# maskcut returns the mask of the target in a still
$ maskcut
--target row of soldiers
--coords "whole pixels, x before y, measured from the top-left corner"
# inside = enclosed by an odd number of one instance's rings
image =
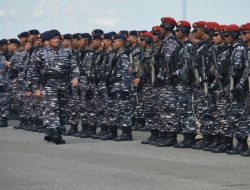
[[[43,139],[59,144],[65,143],[62,137],[64,125],[71,124],[70,131],[65,131],[64,135],[74,135],[83,138],[93,138],[105,140],[128,141],[133,140],[132,127],[139,125],[148,129],[151,133],[150,137],[140,143],[155,145],[159,147],[168,147],[201,149],[217,153],[240,154],[244,156],[250,156],[249,127],[249,68],[250,24],[239,25],[220,25],[215,22],[207,22],[201,21],[193,23],[191,32],[191,24],[187,21],[176,22],[172,17],[162,17],[160,26],[153,27],[151,32],[143,31],[121,31],[117,34],[113,32],[105,33],[99,29],[94,30],[91,35],[87,33],[68,34],[62,35],[56,30],[47,31],[41,34],[36,30],[24,32],[19,35],[20,40],[10,39],[8,43],[8,54],[4,49],[4,40],[0,40],[1,48],[1,75],[3,79],[1,85],[1,126],[7,126],[7,120],[9,100],[17,107],[21,121],[17,128],[26,128],[31,125],[38,130],[46,129],[46,135]],[[179,144],[177,141],[177,134],[182,134],[184,138]],[[117,128],[122,128],[122,134],[118,137]],[[233,147],[234,136],[237,141],[237,146]],[[101,128],[100,132],[96,133],[97,127]],[[79,121],[82,129],[78,131]]]

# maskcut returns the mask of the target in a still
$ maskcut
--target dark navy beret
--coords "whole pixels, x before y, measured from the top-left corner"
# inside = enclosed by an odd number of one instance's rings
[[[29,35],[38,35],[39,33],[40,32],[36,29],[31,29],[33,30],[29,30],[28,34],[29,32]]]
[[[90,40],[91,40],[91,35],[88,33],[83,33],[82,35],[81,33],[81,38],[86,38]]]
[[[46,31],[40,34],[41,42],[47,41],[48,39],[48,35],[49,31]]]
[[[0,45],[7,45],[8,44],[8,40],[6,39],[1,39],[0,41]]]
[[[29,35],[29,33],[27,32],[23,32],[18,35],[19,38],[24,37],[28,37]]]
[[[128,36],[128,31],[126,30],[122,30],[118,33],[123,34],[127,36]]]
[[[80,33],[76,33],[72,35],[72,39],[80,39],[81,35]]]
[[[13,43],[19,46],[20,44],[19,40],[17,39],[16,39],[12,38],[14,39],[9,39],[8,42],[9,44]]]
[[[138,32],[135,30],[133,30],[129,32],[129,36],[130,35],[138,36]]]
[[[103,39],[112,39],[112,37],[113,37],[111,33],[105,33],[103,37]]]
[[[92,31],[92,35],[97,34],[103,35],[104,33],[104,31],[100,29],[96,29]]]
[[[127,39],[125,35],[123,34],[119,34],[115,36],[114,39],[117,40],[121,40],[126,41]]]
[[[97,33],[98,34],[93,34],[92,36],[92,40],[101,39],[102,39],[102,38],[101,34]]]
[[[110,32],[109,32],[112,36],[113,37],[117,35],[117,33],[113,31],[112,31]]]
[[[72,39],[72,35],[70,34],[65,34],[61,36],[63,37],[61,38],[66,39]]]
[[[56,36],[61,36],[59,31],[54,29],[55,30],[51,30],[47,32],[46,31],[46,36],[47,40],[49,40]]]

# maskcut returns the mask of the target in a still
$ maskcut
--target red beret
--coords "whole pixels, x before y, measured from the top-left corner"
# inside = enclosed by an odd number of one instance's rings
[[[142,35],[142,37],[147,37],[153,39],[153,34],[150,32],[144,32]]]
[[[238,25],[234,24],[230,24],[232,25],[228,25],[225,27],[225,31],[228,32],[240,32],[241,30],[241,29]]]
[[[206,29],[211,30],[216,30],[219,26],[219,24],[215,22],[207,22],[205,26]]]
[[[178,21],[176,25],[176,27],[185,27],[191,29],[191,26],[189,22],[184,20],[180,21]]]
[[[192,28],[203,28],[204,30],[206,23],[205,21],[197,21],[199,22],[194,22],[192,26],[194,27]]]
[[[241,27],[242,32],[243,31],[247,31],[250,30],[250,23],[245,23],[247,24],[243,24]]]
[[[152,31],[156,32],[160,32],[160,26],[153,26],[152,29]]]
[[[161,20],[161,22],[170,24],[175,26],[176,24],[176,22],[174,18],[170,17],[162,17]]]
[[[216,31],[221,32],[223,32],[225,29],[226,25],[218,25],[220,26],[216,28]]]

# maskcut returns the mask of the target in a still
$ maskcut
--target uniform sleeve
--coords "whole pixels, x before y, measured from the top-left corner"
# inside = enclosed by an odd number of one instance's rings
[[[71,54],[70,61],[72,76],[72,78],[79,79],[80,79],[80,75],[79,64],[77,63],[76,54]]]
[[[31,66],[28,70],[27,75],[27,79],[29,79],[33,86],[33,89],[38,90],[36,89],[40,89],[41,79],[41,74],[42,74],[41,72],[43,68],[42,67],[43,63],[42,54],[41,52],[35,52],[37,53],[33,53],[32,56],[31,62]]]

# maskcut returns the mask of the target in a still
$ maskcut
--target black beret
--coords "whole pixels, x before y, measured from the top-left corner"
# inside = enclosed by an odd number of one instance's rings
[[[49,31],[46,31],[40,34],[41,42],[47,41],[48,39],[48,35]]]
[[[72,39],[72,35],[70,34],[65,34],[61,36],[63,37],[61,38],[66,39]]]
[[[9,39],[8,42],[9,44],[13,43],[19,46],[20,44],[19,40],[17,39],[16,39],[12,38],[14,39]]]
[[[97,34],[103,35],[104,33],[104,31],[100,29],[96,29],[92,31],[92,35]]]
[[[101,34],[97,33],[98,34],[93,34],[92,36],[92,40],[101,39],[102,39],[102,38]]]
[[[128,31],[126,30],[122,30],[118,33],[128,36]]]
[[[138,36],[138,32],[135,30],[133,30],[129,32],[129,35]]]
[[[61,36],[59,31],[54,29],[54,30],[47,31],[46,34],[46,39],[49,40],[56,36]]]
[[[115,36],[114,39],[117,40],[121,40],[126,41],[127,39],[125,35],[123,34],[119,34]]]
[[[112,34],[110,33],[105,33],[103,37],[103,39],[110,39],[111,41],[112,37]]]
[[[86,38],[90,40],[91,40],[91,35],[88,33],[83,33],[82,35],[81,33],[81,38]]]
[[[1,39],[0,41],[0,45],[7,45],[8,44],[8,40],[6,39]]]
[[[29,35],[29,33],[27,32],[23,32],[18,35],[19,38],[24,37],[28,37]]]
[[[28,34],[29,32],[29,35],[38,35],[39,33],[40,32],[36,29],[31,29],[33,30],[29,30]]]
[[[117,35],[117,33],[113,31],[112,31],[110,32],[109,32],[112,36],[113,37]]]
[[[72,35],[72,39],[80,39],[81,35],[80,33],[76,33]]]

